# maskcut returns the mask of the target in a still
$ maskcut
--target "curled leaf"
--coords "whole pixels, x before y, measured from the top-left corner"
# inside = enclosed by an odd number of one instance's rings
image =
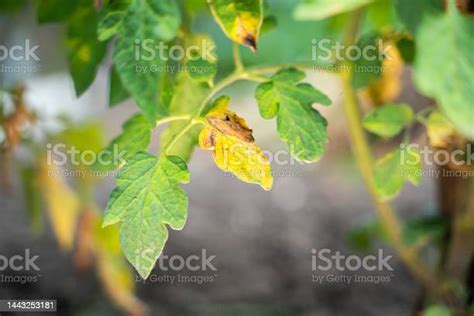
[[[202,149],[214,151],[214,159],[217,166],[224,171],[228,171],[234,174],[236,177],[245,182],[258,184],[266,190],[271,189],[273,182],[270,163],[268,159],[256,144],[253,137],[252,132],[244,120],[234,113],[226,109],[229,102],[229,97],[220,97],[215,104],[215,110],[208,114],[207,119],[209,125],[201,131],[199,138],[199,144]]]

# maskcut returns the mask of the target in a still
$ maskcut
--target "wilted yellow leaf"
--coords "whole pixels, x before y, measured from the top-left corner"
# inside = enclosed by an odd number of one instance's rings
[[[215,110],[207,115],[208,126],[201,131],[199,139],[199,144],[202,149],[210,150],[214,150],[214,159],[217,166],[224,171],[232,172],[236,177],[245,182],[258,184],[266,190],[271,189],[273,182],[270,163],[265,155],[256,144],[252,135],[252,131],[247,125],[245,121],[234,113],[226,109],[229,102],[229,97],[222,97],[217,100],[214,106]]]
[[[389,54],[382,64],[383,71],[379,80],[378,80],[367,88],[366,92],[374,105],[379,105],[391,102],[400,95],[401,89],[401,78],[404,62],[394,42],[389,41],[384,43],[384,46],[390,47]]]
[[[119,229],[117,226],[101,227],[101,218],[97,212],[90,212],[91,218],[91,224],[90,226],[93,243],[92,248],[95,257],[99,278],[104,289],[111,300],[125,312],[129,315],[142,315],[146,314],[146,306],[134,295],[135,287],[135,283],[134,276],[128,265],[126,260],[121,251],[119,239]]]
[[[427,123],[427,131],[430,143],[434,147],[438,147],[442,148],[447,146],[449,142],[451,137],[455,134],[455,130],[452,124],[443,114],[438,111],[434,111],[429,117]]]
[[[53,231],[61,248],[68,250],[72,248],[75,234],[80,204],[78,196],[68,185],[60,175],[60,171],[56,166],[47,164],[44,160],[40,165],[39,179],[40,185],[47,207],[48,215],[50,219]]]

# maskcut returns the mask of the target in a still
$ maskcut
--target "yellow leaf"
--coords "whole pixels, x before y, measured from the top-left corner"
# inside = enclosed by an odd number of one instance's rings
[[[394,42],[389,41],[389,42],[384,43],[384,46],[392,47],[389,51],[389,56],[383,61],[382,66],[383,71],[379,80],[368,87],[366,92],[374,105],[379,105],[391,102],[399,96],[401,91],[401,77],[404,65],[403,60]]]
[[[214,151],[214,159],[217,166],[224,171],[232,172],[236,177],[245,182],[258,184],[266,190],[271,189],[273,182],[270,163],[265,155],[256,144],[252,135],[252,131],[247,125],[245,121],[234,113],[225,109],[230,99],[227,97],[221,97],[216,102],[214,106],[215,110],[207,115],[208,126],[202,130],[199,137],[199,144],[202,149]]]
[[[208,0],[209,5],[214,18],[228,37],[235,42],[249,47],[254,51],[256,51],[260,28],[263,22],[263,4],[262,0]]]
[[[135,283],[134,276],[129,267],[126,260],[121,251],[119,239],[119,228],[116,226],[101,227],[102,222],[101,217],[96,211],[90,212],[91,218],[91,223],[90,227],[93,240],[93,251],[95,256],[98,276],[102,285],[110,300],[124,311],[128,315],[146,315],[146,305],[136,297],[134,293],[135,289]]]
[[[443,114],[438,111],[434,111],[429,117],[427,123],[427,131],[430,143],[433,147],[437,147],[442,148],[447,147],[451,139],[455,133],[455,130],[452,124]]]
[[[44,160],[40,167],[39,177],[40,185],[46,204],[53,231],[61,248],[68,250],[72,248],[74,240],[80,204],[78,196],[68,185],[60,175],[60,169],[55,166],[47,164]]]

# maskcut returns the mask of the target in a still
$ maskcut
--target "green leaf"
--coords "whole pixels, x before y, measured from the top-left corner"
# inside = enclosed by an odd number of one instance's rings
[[[11,13],[12,12],[16,12],[20,10],[24,7],[26,1],[24,0],[2,0],[0,3],[0,12],[7,12]]]
[[[190,76],[194,79],[198,81],[207,82],[213,79],[217,72],[217,63],[212,63],[206,60],[199,58],[200,59],[191,60],[187,62],[187,69]]]
[[[109,106],[112,107],[124,101],[130,97],[129,93],[123,85],[119,76],[116,70],[115,66],[112,66],[110,71],[109,80]]]
[[[380,107],[377,107],[368,113],[363,120],[363,124],[364,128],[373,133],[380,136],[389,138],[399,134],[403,128],[407,126],[413,119],[414,115],[413,111],[410,106],[403,104],[387,104]]]
[[[265,16],[260,30],[261,34],[264,34],[269,32],[275,29],[278,25],[278,21],[276,17],[277,16],[270,15],[269,16]]]
[[[418,150],[409,146],[401,145],[401,148],[400,148],[388,153],[382,158],[377,161],[374,170],[374,180],[377,192],[377,193],[381,199],[388,200],[392,199],[398,195],[403,187],[406,181],[410,182],[414,185],[419,185],[422,179],[422,167],[420,154]]]
[[[419,89],[425,94],[436,99],[440,108],[454,124],[458,130],[469,138],[474,139],[474,90],[471,85],[474,77],[474,41],[472,37],[472,31],[474,27],[474,20],[461,16],[454,4],[450,6],[447,14],[439,18],[432,17],[425,19],[419,27],[417,41],[417,57],[415,63],[415,81]]]
[[[212,13],[216,21],[227,36],[235,42],[249,47],[255,51],[257,47],[257,43],[263,19],[263,5],[262,0],[210,0],[209,5]]]
[[[180,73],[177,77],[173,95],[169,108],[170,114],[173,115],[179,115],[194,114],[210,90],[207,84],[193,80],[185,73]],[[198,142],[199,133],[203,126],[195,126],[186,133],[175,146],[171,149],[170,154],[181,157],[188,162]],[[183,129],[187,122],[173,122],[163,131],[160,137],[160,146],[161,150]]]
[[[453,315],[449,309],[449,308],[443,305],[432,305],[424,311],[423,316],[449,316]]]
[[[160,74],[156,71],[165,63],[165,60],[161,60],[158,52],[154,51],[154,58],[148,58],[142,54],[136,58],[136,45],[140,46],[144,43],[148,43],[147,48],[154,47],[159,44],[155,40],[167,41],[172,40],[176,35],[181,21],[178,7],[176,2],[171,0],[133,0],[130,4],[121,26],[119,38],[116,44],[113,55],[113,59],[122,82],[150,122],[154,122],[158,118],[166,115],[166,110],[159,106],[158,102]]]
[[[373,83],[379,79],[382,74],[382,64],[383,60],[379,56],[379,51],[381,39],[378,34],[371,34],[363,36],[359,39],[356,45],[362,52],[369,48],[376,47],[374,54],[375,58],[370,58],[370,59],[362,57],[356,59],[353,63],[353,71],[352,84],[355,89],[363,88]]]
[[[96,76],[98,68],[106,52],[106,44],[97,40],[97,14],[92,5],[89,7],[82,7],[78,8],[68,24],[67,35],[68,61],[70,70],[74,83],[76,94],[78,97],[89,88]]]
[[[176,83],[170,98],[168,107],[170,115],[194,115],[210,90],[209,85],[203,81],[211,80],[213,76],[204,75],[200,76],[189,68],[189,59],[183,62],[188,66],[186,72],[180,72],[176,78]],[[206,47],[215,47],[215,44],[209,36],[201,34],[186,34],[184,41],[184,48],[194,47],[198,47],[198,50],[193,50],[194,56],[209,62],[207,66],[212,67],[217,64],[217,58],[213,53],[206,50]],[[198,141],[199,133],[203,126],[196,125],[189,130],[171,150],[169,154],[178,156],[182,158],[186,161],[190,159]],[[160,137],[160,149],[162,150],[185,126],[188,122],[172,122],[162,133]]]
[[[356,227],[349,232],[347,239],[349,246],[354,249],[360,251],[368,251],[372,248],[374,243],[377,239],[381,239],[382,233],[382,227],[378,221],[372,221]]]
[[[428,135],[430,141],[430,145],[434,147],[438,147],[442,148],[448,146],[451,141],[451,137],[455,134],[455,129],[452,123],[447,119],[445,115],[438,111],[433,111],[429,116],[426,122],[426,126]]]
[[[112,170],[118,167],[140,151],[146,150],[150,143],[152,127],[142,114],[136,114],[125,122],[122,127],[123,131],[120,135],[112,140],[101,152],[105,158],[103,164],[99,161],[93,166],[97,170]]]
[[[332,0],[303,0],[295,9],[294,15],[297,20],[320,20],[339,14],[351,11],[363,7],[375,0],[340,0],[336,1]]]
[[[127,259],[144,279],[148,277],[164,247],[168,237],[168,226],[176,230],[180,230],[184,227],[187,217],[188,199],[186,193],[177,185],[189,182],[189,174],[186,164],[181,158],[174,156],[160,156],[159,158],[144,152],[139,152],[129,159],[116,180],[118,186],[111,194],[104,218],[103,227],[121,222],[120,237],[122,249]]]
[[[119,32],[124,19],[127,13],[127,9],[129,4],[129,0],[118,0],[120,1],[110,3],[101,13],[101,18],[98,25],[98,38],[101,42],[107,40]]]
[[[393,29],[399,29],[400,23],[397,16],[395,8],[394,0],[384,0],[382,1],[375,1],[367,6],[366,18],[368,25],[372,31],[382,32]]]
[[[37,0],[37,19],[39,23],[60,22],[65,20],[73,14],[77,7],[80,1],[78,0],[70,0],[66,1],[62,0]],[[90,4],[92,7],[92,0]]]
[[[324,105],[330,105],[331,101],[327,96],[307,83],[297,83],[305,77],[304,73],[292,68],[288,69],[284,69],[272,76],[270,81],[260,84],[257,88],[255,95],[258,103],[261,116],[266,119],[271,119],[277,116],[277,129],[282,140],[288,143],[290,151],[296,159],[307,162],[314,162],[319,160],[322,156],[325,150],[325,146],[328,140],[327,131],[327,121],[321,116],[319,112],[312,107],[312,103],[318,103]]]
[[[420,241],[425,239],[434,240],[441,242],[443,238],[448,230],[447,225],[442,218],[438,216],[439,217],[428,217],[420,218],[413,220],[406,223],[403,228],[403,238],[404,242],[408,245],[413,245]]]
[[[396,42],[396,44],[398,49],[400,53],[402,58],[406,63],[411,64],[414,62],[416,54],[416,50],[415,41],[411,39],[407,38],[403,38]]]
[[[421,23],[425,17],[431,16],[439,14],[443,12],[443,0],[419,0],[415,1],[409,0],[396,0],[395,3],[396,10],[400,19],[405,26],[412,34],[416,34],[418,28]]]
[[[184,40],[184,48],[191,52],[191,56],[186,56],[184,61],[186,71],[189,75],[189,76],[195,80],[203,82],[208,82],[212,81],[217,72],[218,67],[217,64],[217,57],[214,52],[216,46],[214,41],[209,36],[202,34],[187,34]]]

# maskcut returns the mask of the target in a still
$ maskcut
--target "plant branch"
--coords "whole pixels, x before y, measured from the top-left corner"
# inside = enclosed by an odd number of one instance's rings
[[[164,119],[157,120],[155,127],[158,127],[167,123],[175,121],[184,120],[188,120],[192,118],[192,116],[190,115],[181,115],[177,116],[171,116],[163,118]]]
[[[373,167],[374,163],[370,148],[361,121],[361,116],[355,92],[352,86],[353,66],[350,62],[346,61],[348,71],[341,72],[344,98],[344,109],[348,124],[351,141],[356,161],[372,200],[377,214],[388,236],[389,242],[401,258],[406,265],[414,274],[428,289],[433,288],[437,285],[437,280],[419,259],[417,253],[412,249],[405,246],[401,237],[401,225],[389,203],[383,201],[378,197],[373,176]],[[358,27],[362,12],[357,10],[353,15],[349,25],[345,40],[347,45],[351,45],[355,42],[358,31]]]
[[[244,67],[240,53],[239,46],[237,43],[233,43],[232,47],[233,53],[233,59],[236,71],[236,72],[240,72],[243,71]]]
[[[306,69],[312,69],[311,65],[303,64],[287,64],[267,66],[248,68],[246,69],[243,65],[240,58],[240,54],[238,50],[238,47],[235,43],[233,47],[234,51],[234,62],[236,65],[236,70],[213,86],[198,108],[197,113],[193,116],[170,117],[159,121],[159,125],[163,124],[170,121],[179,120],[187,120],[189,121],[170,143],[166,145],[164,152],[168,153],[171,149],[178,141],[197,121],[205,124],[205,121],[199,119],[203,114],[208,104],[216,95],[218,93],[238,81],[243,80],[247,80],[259,82],[264,82],[268,79],[264,75],[275,72],[283,68],[292,67]]]

